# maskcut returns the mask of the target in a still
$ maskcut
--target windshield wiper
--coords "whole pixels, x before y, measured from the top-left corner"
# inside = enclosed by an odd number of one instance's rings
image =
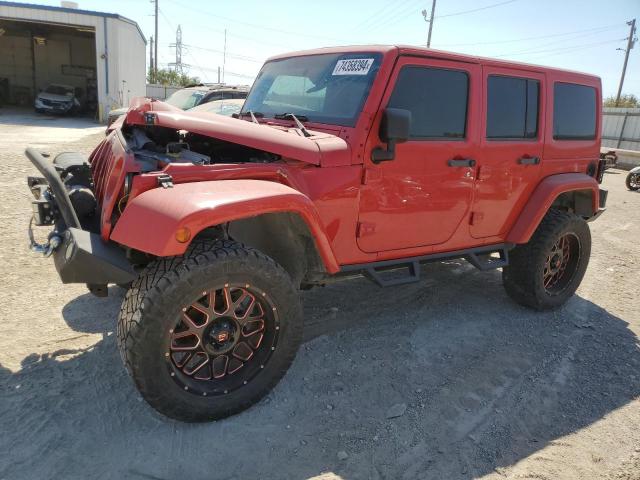
[[[310,137],[311,135],[303,124],[304,121],[308,121],[308,117],[303,115],[297,116],[292,113],[285,113],[279,114],[274,115],[274,119],[286,119],[284,120],[292,119],[296,124],[298,128],[303,134],[306,137]]]
[[[253,123],[259,124],[257,118],[263,118],[264,114],[260,112],[253,112],[251,109],[247,111],[233,114],[232,116],[236,118],[242,118],[246,116],[250,116],[252,120]]]

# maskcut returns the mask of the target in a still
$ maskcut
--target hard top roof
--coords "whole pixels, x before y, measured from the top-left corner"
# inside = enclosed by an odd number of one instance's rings
[[[360,45],[329,47],[287,53],[271,57],[267,61],[275,60],[299,56],[339,53],[364,52],[387,54],[391,52],[396,51],[398,55],[407,55],[456,61],[468,63],[488,65],[507,68],[517,68],[540,72],[549,72],[549,71],[570,73],[592,78],[597,80],[599,77],[592,74],[538,65],[464,54],[454,52],[432,49],[424,47],[407,45],[374,45]]]

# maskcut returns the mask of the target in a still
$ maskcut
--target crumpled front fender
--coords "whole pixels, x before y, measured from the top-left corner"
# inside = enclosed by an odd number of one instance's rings
[[[274,182],[255,180],[220,180],[178,184],[170,188],[157,188],[144,192],[129,202],[112,232],[111,239],[125,246],[160,257],[180,255],[186,251],[188,244],[176,241],[176,231],[185,226],[191,233],[191,240],[204,229],[231,221],[269,213],[286,212],[298,214],[306,224],[314,238],[317,249],[328,273],[336,273],[339,267],[327,236],[314,205],[308,197],[290,187]]]

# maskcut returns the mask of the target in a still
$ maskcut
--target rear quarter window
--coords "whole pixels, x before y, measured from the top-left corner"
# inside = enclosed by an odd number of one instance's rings
[[[596,138],[596,92],[595,88],[582,85],[567,83],[554,83],[553,136],[554,140],[590,140]]]

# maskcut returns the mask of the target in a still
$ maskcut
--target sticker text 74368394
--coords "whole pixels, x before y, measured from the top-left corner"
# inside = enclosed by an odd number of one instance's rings
[[[374,58],[360,58],[358,59],[346,59],[338,60],[334,69],[332,75],[367,75],[374,61]]]

